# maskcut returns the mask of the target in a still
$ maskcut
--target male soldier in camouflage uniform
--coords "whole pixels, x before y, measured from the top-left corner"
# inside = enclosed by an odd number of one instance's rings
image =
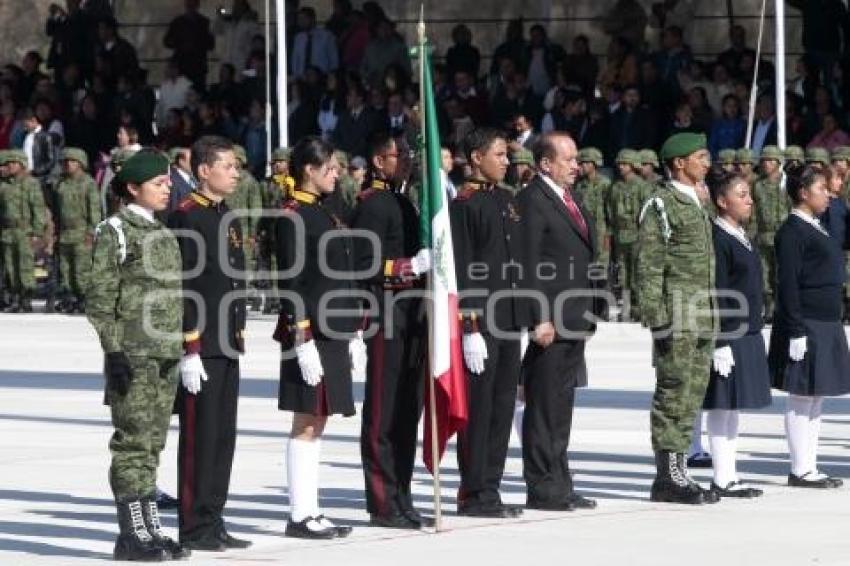
[[[735,164],[736,158],[736,151],[733,149],[723,149],[718,152],[717,162],[725,173],[730,173],[735,172],[736,168]]]
[[[819,171],[825,170],[830,164],[830,156],[828,151],[823,148],[810,148],[805,151],[805,160],[806,164]]]
[[[91,249],[95,228],[101,219],[100,199],[95,182],[86,172],[88,160],[85,152],[78,148],[66,148],[62,155],[64,172],[57,187],[58,256],[60,281],[59,290],[60,299],[55,310],[68,313],[77,312],[84,312],[84,294],[91,264]]]
[[[247,168],[247,156],[243,147],[238,145],[234,145],[234,152],[240,168],[240,174],[238,183],[235,192],[224,200],[225,204],[233,211],[238,212],[243,236],[243,247],[247,273],[252,273],[256,270],[257,252],[256,240],[258,232],[258,223],[260,219],[260,213],[263,207],[262,189],[259,183]],[[248,302],[256,308],[260,308],[258,299]]]
[[[805,161],[805,154],[803,148],[799,146],[793,145],[787,147],[784,152],[786,167],[796,167],[804,165]]]
[[[289,174],[290,148],[278,148],[273,151],[271,158],[272,176],[263,182],[262,191],[263,209],[267,212],[280,210],[287,198],[295,188],[295,181]],[[275,217],[262,217],[258,223],[258,270],[276,270],[275,233]],[[277,298],[266,296],[263,301],[263,314],[270,314],[279,310],[279,302]],[[264,290],[269,289],[277,291],[277,279],[273,277],[271,279],[258,282],[257,286]]]
[[[2,250],[4,268],[12,297],[6,312],[32,312],[31,300],[35,289],[34,262],[34,247],[42,240],[45,233],[47,212],[40,183],[27,172],[27,155],[22,150],[8,150],[3,158],[10,180],[8,185],[0,194],[0,246]]]
[[[629,320],[631,315],[637,317],[634,292],[634,245],[637,239],[638,218],[643,200],[647,193],[646,184],[638,173],[641,165],[638,153],[630,149],[623,149],[618,154],[616,160],[620,177],[611,187],[609,192],[607,217],[610,221],[610,225],[614,241],[614,253],[617,277],[623,300],[624,310],[620,317],[624,321]]]
[[[536,173],[533,152],[525,148],[521,148],[510,153],[510,165],[506,179],[507,183],[505,186],[511,190],[514,195],[527,186]]]
[[[654,343],[654,361],[657,383],[651,411],[652,444],[658,472],[651,488],[651,500],[656,501],[691,504],[712,503],[718,500],[717,494],[703,489],[688,477],[685,458],[691,439],[695,417],[702,404],[708,384],[710,364],[718,322],[712,294],[715,284],[715,264],[711,222],[700,204],[696,189],[703,181],[710,165],[705,135],[682,133],[671,136],[662,146],[661,157],[670,173],[672,179],[645,204],[641,213],[638,244],[636,281],[641,304],[643,325],[652,330]]]
[[[748,184],[752,193],[758,177],[754,170],[755,164],[755,153],[750,149],[746,148],[742,148],[736,151],[735,165],[739,175],[741,175]],[[745,227],[745,230],[750,241],[755,241],[757,238],[757,224],[752,217]]]
[[[764,281],[764,300],[765,318],[767,322],[771,322],[776,291],[776,259],[774,245],[774,235],[791,210],[791,202],[781,184],[783,153],[777,146],[770,145],[763,148],[760,158],[760,166],[762,175],[756,183],[753,192],[755,222],[757,226],[757,240]]]
[[[109,444],[112,457],[109,479],[118,510],[120,532],[114,551],[114,559],[151,561],[188,556],[188,552],[162,533],[156,501],[156,478],[160,453],[164,447],[178,383],[178,364],[182,351],[182,322],[181,257],[176,237],[155,218],[153,212],[167,208],[169,182],[167,157],[144,149],[127,161],[116,179],[119,196],[131,203],[97,226],[92,255],[93,261],[87,294],[87,317],[97,333],[105,355],[106,396],[115,429]]]
[[[5,266],[4,254],[2,248],[2,243],[0,243],[0,311],[6,309],[10,304],[10,299],[9,292],[11,285],[7,278],[10,270]],[[12,182],[5,159],[8,153],[6,150],[0,150],[0,204],[6,201],[6,191],[12,190]],[[2,236],[3,229],[0,225],[0,236]],[[0,214],[2,214],[2,206],[0,206]]]
[[[599,173],[598,168],[603,166],[603,155],[599,149],[592,147],[586,147],[578,152],[578,160],[581,171],[581,175],[573,190],[591,217],[596,231],[596,240],[598,244],[598,256],[595,261],[607,267],[610,259],[611,236],[606,215],[606,202],[608,201],[611,182],[609,178]]]
[[[651,149],[643,149],[638,152],[639,158],[641,162],[641,168],[640,175],[654,190],[655,186],[663,182],[663,178],[657,171],[660,166],[656,152]]]

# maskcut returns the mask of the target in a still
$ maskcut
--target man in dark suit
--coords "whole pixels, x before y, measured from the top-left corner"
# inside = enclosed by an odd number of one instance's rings
[[[363,156],[367,155],[368,146],[367,141],[373,133],[380,129],[379,120],[375,111],[368,107],[365,102],[365,91],[359,83],[353,83],[348,90],[346,102],[348,108],[341,115],[333,137],[334,144],[341,150],[352,156]]]
[[[592,262],[597,247],[591,217],[574,198],[572,189],[579,171],[576,145],[568,135],[557,131],[542,136],[534,152],[539,173],[517,197],[526,247],[524,270],[526,290],[539,296],[528,300],[533,331],[523,364],[526,405],[522,435],[524,472],[527,489],[527,507],[535,509],[570,511],[579,508],[594,508],[597,503],[574,492],[566,451],[569,441],[576,387],[587,385],[587,372],[584,354],[585,342],[595,331],[593,290],[596,271]]]
[[[175,210],[184,199],[197,187],[197,183],[191,171],[191,149],[183,147],[175,147],[170,150],[169,155],[172,165],[170,169],[171,189],[169,197],[169,203],[168,212]]]
[[[618,152],[625,148],[655,148],[657,144],[657,121],[652,111],[646,105],[642,104],[640,91],[636,85],[629,85],[624,89],[619,108],[611,115],[608,153],[606,162],[613,163]]]

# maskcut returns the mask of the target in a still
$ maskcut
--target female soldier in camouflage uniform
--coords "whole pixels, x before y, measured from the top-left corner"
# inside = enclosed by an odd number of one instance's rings
[[[155,496],[159,455],[164,446],[178,382],[178,361],[182,352],[182,331],[181,256],[175,236],[153,217],[153,213],[167,208],[170,188],[169,163],[166,157],[152,150],[143,150],[127,160],[116,178],[121,196],[129,204],[97,226],[93,251],[93,263],[88,291],[87,315],[98,334],[105,356],[106,393],[115,430],[110,441],[112,456],[110,483],[117,504],[120,533],[113,552],[115,560],[158,560],[188,556],[188,552],[162,533]]]

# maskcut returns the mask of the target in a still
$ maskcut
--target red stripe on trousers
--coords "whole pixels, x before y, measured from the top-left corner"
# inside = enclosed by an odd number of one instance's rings
[[[378,331],[372,342],[374,351],[369,355],[373,362],[373,371],[371,376],[372,386],[371,428],[369,432],[369,439],[372,456],[372,464],[369,471],[370,483],[372,487],[372,491],[378,506],[378,514],[387,515],[385,486],[380,467],[379,437],[381,428],[383,375],[384,369],[383,365],[384,357],[384,336],[382,331]]]
[[[183,461],[181,462],[182,476],[180,502],[183,519],[183,530],[189,530],[194,524],[194,518],[192,512],[194,500],[195,446],[196,411],[196,396],[186,392],[184,399],[184,440]]]

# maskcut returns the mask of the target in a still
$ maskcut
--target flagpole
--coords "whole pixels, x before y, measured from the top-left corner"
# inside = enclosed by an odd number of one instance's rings
[[[747,128],[744,146],[747,148],[752,148],[752,139],[755,115],[755,108],[757,100],[757,80],[758,76],[765,19],[766,5],[766,0],[762,0],[762,4],[759,27],[758,39],[752,79],[748,115]]]
[[[433,480],[433,497],[435,528],[436,534],[442,531],[440,464],[438,441],[438,428],[437,424],[435,380],[432,371],[433,330],[430,322],[434,317],[433,308],[433,266],[427,277],[427,296],[431,300],[426,300],[427,312],[429,319],[428,330],[429,334],[428,338],[427,365],[426,378],[428,382],[429,400],[429,415],[431,431],[432,472]],[[424,84],[426,59],[425,54],[426,44],[424,14],[424,5],[420,5],[420,20],[418,28],[420,74],[420,125],[423,136],[427,133],[426,114],[424,107],[425,97]],[[423,165],[423,182],[432,182],[427,177],[427,144],[423,142],[421,161]],[[423,446],[424,451],[430,448]]]

